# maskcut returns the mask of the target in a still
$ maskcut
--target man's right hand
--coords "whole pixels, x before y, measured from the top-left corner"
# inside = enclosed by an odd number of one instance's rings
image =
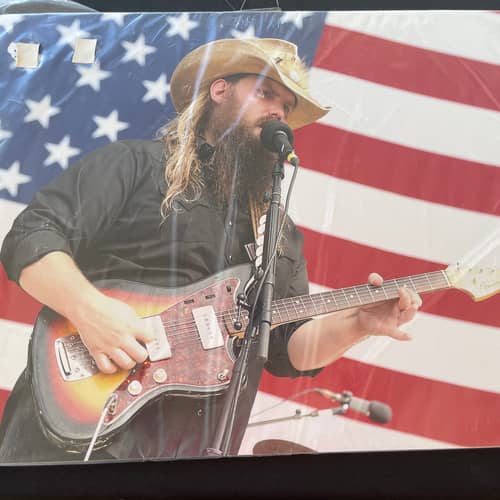
[[[137,364],[146,360],[148,356],[147,351],[143,344],[154,340],[154,336],[131,306],[121,301],[102,295],[72,317],[72,321],[83,341],[101,372],[110,374],[116,372],[118,368],[129,370]]]
[[[140,342],[146,343],[153,340],[154,334],[147,329],[146,325],[131,307],[123,302],[106,296],[87,280],[70,256],[60,250],[48,254],[22,270],[19,281],[22,288],[39,301],[48,306],[70,321],[76,328],[100,370],[105,373],[114,373],[119,368],[128,370],[134,367],[136,363],[145,361],[148,352]]]

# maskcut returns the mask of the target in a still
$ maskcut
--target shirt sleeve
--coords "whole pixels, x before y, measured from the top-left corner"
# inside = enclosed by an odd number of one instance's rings
[[[126,143],[115,143],[99,149],[86,156],[62,173],[37,193],[31,203],[15,220],[3,243],[0,257],[9,279],[18,282],[22,270],[47,254],[56,251],[61,251],[75,257],[83,245],[91,244],[113,224],[134,188],[138,175],[137,162],[131,149]]]
[[[304,376],[316,376],[321,370],[321,368],[312,370],[301,371],[296,369],[291,363],[288,354],[287,348],[289,339],[296,330],[310,319],[306,319],[277,327],[271,332],[269,346],[269,359],[265,366],[266,370],[277,376],[295,377]],[[306,266],[306,262],[302,251],[303,239],[303,235],[290,220],[291,228],[289,232],[287,246],[288,250],[285,250],[285,255],[281,258],[291,260],[292,270],[291,276],[285,296],[290,297],[309,294],[309,284]]]

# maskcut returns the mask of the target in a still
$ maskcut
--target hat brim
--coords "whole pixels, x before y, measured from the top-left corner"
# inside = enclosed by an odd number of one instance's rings
[[[171,77],[170,90],[173,103],[178,112],[182,112],[191,102],[194,96],[206,88],[215,80],[235,74],[247,73],[263,75],[276,81],[294,93],[297,99],[296,105],[286,120],[293,130],[314,122],[324,116],[330,108],[322,106],[291,78],[284,73],[267,53],[249,40],[231,39],[216,41],[202,46],[187,54],[177,67]]]

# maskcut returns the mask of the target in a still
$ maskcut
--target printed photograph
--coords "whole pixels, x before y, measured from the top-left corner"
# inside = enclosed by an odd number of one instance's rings
[[[162,459],[500,447],[500,295],[500,14],[486,11],[386,12],[239,12],[217,13],[73,13],[7,14],[0,19],[0,464]]]

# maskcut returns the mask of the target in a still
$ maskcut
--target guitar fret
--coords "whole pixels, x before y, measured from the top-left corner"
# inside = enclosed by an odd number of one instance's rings
[[[276,305],[274,309],[272,311],[272,322],[275,323],[280,323],[282,322],[282,318],[280,309],[278,305]],[[279,321],[273,321],[274,319],[275,318]],[[279,315],[279,319],[278,317]]]
[[[346,304],[350,306],[350,302],[348,297],[345,291],[345,289],[341,289],[341,291],[342,291],[346,301]]]
[[[353,287],[354,290],[356,294],[358,300],[361,306],[363,303],[363,302],[360,297],[357,290],[358,287]]]
[[[375,300],[373,295],[370,289],[371,285],[366,285],[366,289],[368,292],[370,296],[371,300],[371,302],[376,302],[376,300]]]
[[[327,294],[321,294],[322,300],[323,300],[325,304],[325,308],[329,311],[332,310],[327,305],[331,303],[331,299],[329,297],[325,302],[325,295],[327,295],[332,298],[335,304],[337,310],[338,308],[338,304],[335,298],[335,293],[333,292],[327,292]]]
[[[418,289],[413,280],[411,276],[409,277],[408,278],[408,279],[410,283],[410,284],[414,291],[418,293],[419,290]]]
[[[308,296],[309,301],[310,301],[313,308],[314,308],[315,314],[315,315],[318,314],[318,310],[315,303],[314,299],[310,296]]]

